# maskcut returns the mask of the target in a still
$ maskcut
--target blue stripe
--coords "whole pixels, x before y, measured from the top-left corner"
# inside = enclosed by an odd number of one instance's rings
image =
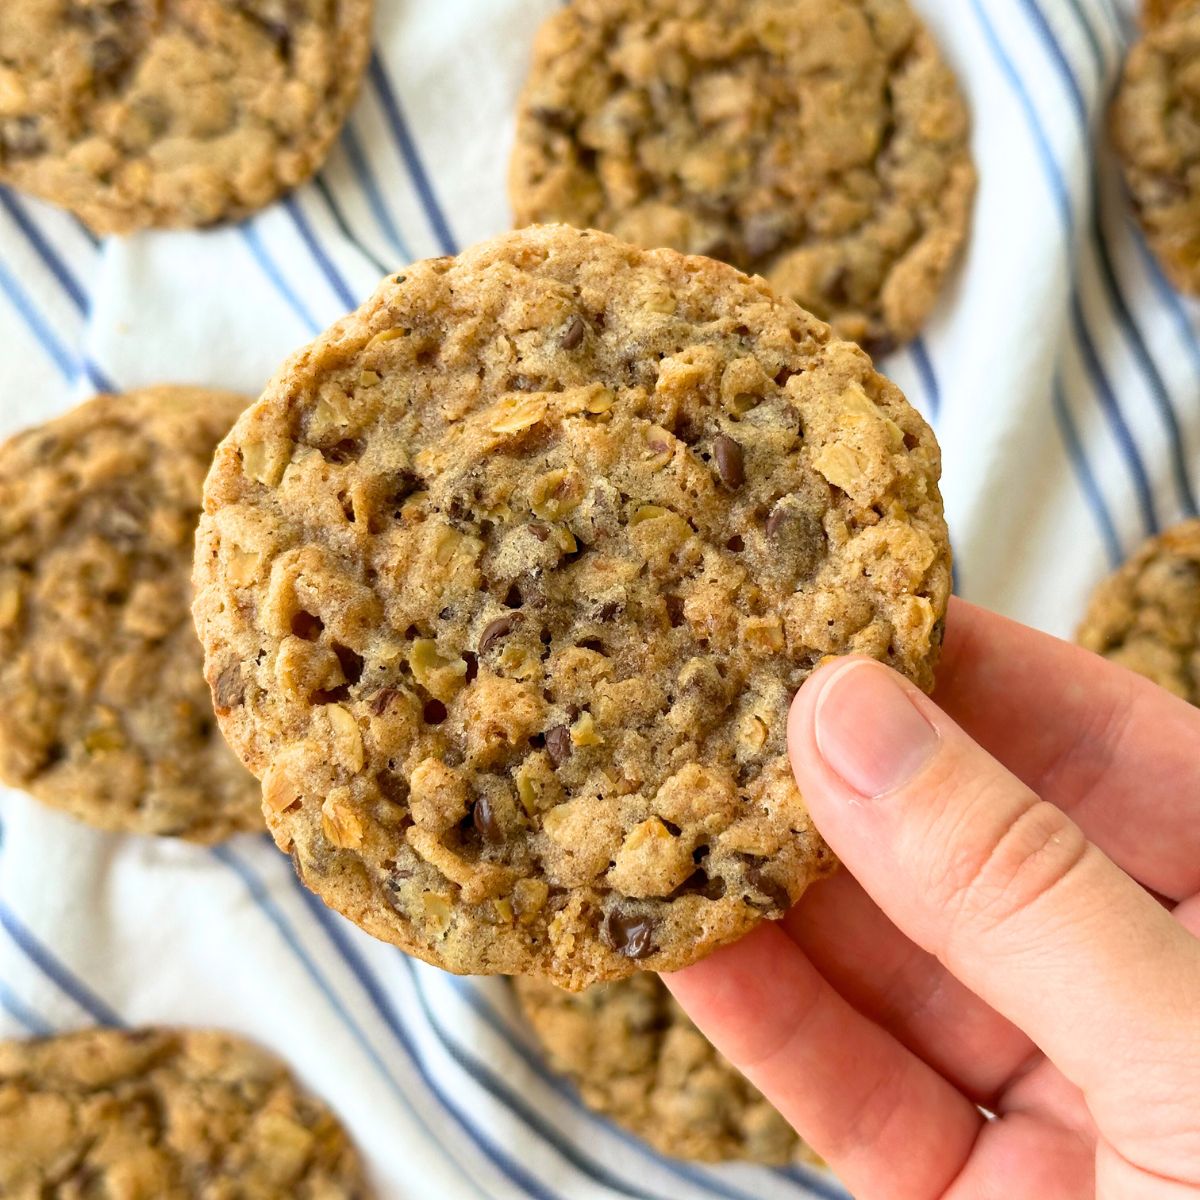
[[[397,1019],[385,992],[357,949],[350,942],[338,924],[340,919],[297,880],[293,880],[300,898],[363,989],[377,1014],[406,1052],[425,1084],[463,1131],[500,1172],[514,1184],[539,1200],[557,1200],[554,1194],[506,1152],[504,1148],[483,1134],[437,1082],[403,1024]]]
[[[332,188],[320,175],[313,179],[314,186],[323,199],[336,226],[341,234],[380,275],[390,274],[390,269],[382,260],[378,258],[354,231]]]
[[[929,354],[923,338],[918,336],[909,344],[909,350],[926,394],[928,396],[931,416],[935,419],[940,416],[942,401],[940,386]]]
[[[74,221],[76,226],[90,244],[95,248],[99,248],[102,240],[79,218],[75,216]]]
[[[46,240],[38,227],[33,223],[16,198],[6,189],[0,187],[0,204],[25,236],[33,249],[69,297],[81,314],[86,315],[89,308],[89,300],[72,273],[55,250]]]
[[[363,149],[350,124],[343,128],[341,143],[366,198],[367,204],[385,236],[400,257],[410,262],[413,256],[384,202],[382,194]]]
[[[1195,328],[1179,296],[1165,276],[1158,261],[1149,248],[1140,226],[1130,217],[1127,223],[1132,238],[1159,297],[1169,311],[1190,353],[1196,374],[1200,377],[1200,342]]]
[[[1072,267],[1075,259],[1074,248],[1075,219],[1069,192],[1030,96],[1018,71],[998,37],[996,30],[980,0],[971,0],[971,5],[994,57],[1016,93],[1023,108],[1067,230]],[[1110,417],[1115,416],[1114,433],[1126,458],[1147,529],[1152,532],[1158,527],[1146,471],[1108,383],[1101,373],[1093,376],[1093,381],[1101,395],[1101,401]],[[1086,365],[1093,370],[1099,370],[1099,360],[1084,322],[1076,284],[1072,269],[1071,298],[1072,325]]]
[[[341,1002],[335,991],[308,954],[295,931],[257,874],[234,854],[227,845],[212,848],[212,855],[233,871],[243,883],[252,898],[299,962],[324,998],[383,1078],[387,1081],[398,1098],[418,1123],[445,1152],[446,1160],[454,1165],[477,1192],[483,1193],[468,1176],[409,1099],[402,1086],[376,1052],[366,1035]],[[420,1064],[414,1063],[422,1079],[427,1078]],[[304,896],[309,894],[301,888]]]
[[[350,311],[358,306],[358,300],[316,237],[294,194],[285,198],[284,205],[299,233],[302,240],[341,303]]]
[[[1099,523],[1109,561],[1115,569],[1124,558],[1120,540],[1113,520],[1089,465],[1079,434],[1069,410],[1061,380],[1056,378],[1053,390],[1052,400],[1068,455],[1073,464],[1081,487]]]
[[[1184,455],[1182,431],[1165,383],[1150,353],[1121,290],[1101,222],[1098,201],[1099,179],[1093,162],[1089,178],[1091,188],[1090,219],[1092,237],[1105,286],[1113,304],[1120,327],[1129,339],[1132,349],[1166,427],[1171,448],[1171,464],[1186,512],[1192,516],[1198,511]],[[1026,10],[1072,94],[1085,146],[1089,140],[1089,115],[1081,87],[1062,46],[1036,0],[1022,0]],[[1111,403],[1120,411],[1114,395]],[[1157,521],[1152,521],[1151,530],[1157,529]],[[1149,496],[1149,482],[1145,488]]]
[[[96,391],[109,393],[119,391],[118,387],[99,365],[90,358],[85,356],[81,363],[82,374]]]
[[[26,1005],[22,999],[14,992],[4,980],[0,978],[0,1007],[27,1030],[31,1033],[40,1036],[48,1036],[55,1031],[52,1025]]]
[[[1078,0],[1068,0],[1068,4],[1081,28],[1087,41],[1098,76],[1102,76],[1105,69],[1106,55],[1095,30],[1083,11]]]
[[[27,294],[9,270],[4,261],[0,258],[0,290],[6,294],[46,353],[67,381],[73,381],[77,375],[77,366],[72,356],[34,306]]]
[[[41,944],[3,900],[0,900],[0,923],[17,946],[34,965],[64,993],[99,1024],[115,1027],[125,1027],[120,1015],[94,992]]]
[[[307,330],[315,333],[320,326],[299,297],[290,286],[267,251],[257,230],[251,221],[238,227],[253,256],[264,273]]]
[[[670,1159],[658,1154],[643,1141],[607,1119],[599,1116],[587,1109],[572,1086],[548,1067],[539,1053],[534,1052],[521,1040],[513,1034],[491,1004],[468,980],[451,977],[451,984],[477,1016],[502,1039],[532,1073],[592,1119],[601,1122],[623,1143],[689,1182],[707,1188],[714,1194],[730,1200],[757,1200],[753,1195],[732,1187],[681,1161]],[[824,1200],[846,1200],[846,1193],[819,1178],[809,1180],[806,1176],[801,1182]],[[419,971],[414,971],[414,981],[420,992],[425,992]]]
[[[457,253],[455,240],[434,191],[383,65],[377,54],[373,54],[369,66],[370,77],[377,91],[388,123],[419,196],[424,210],[443,253],[449,255]]]

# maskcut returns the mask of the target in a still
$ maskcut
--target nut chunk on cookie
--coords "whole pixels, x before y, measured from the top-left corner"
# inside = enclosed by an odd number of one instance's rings
[[[47,1038],[0,1043],[0,1197],[118,1197],[169,1200],[208,1200],[217,1196],[256,1200],[368,1200],[371,1195],[358,1155],[337,1120],[323,1104],[301,1090],[278,1059],[240,1038],[216,1031],[146,1028],[134,1030],[99,1029]]]
[[[1098,587],[1077,637],[1082,645],[1153,680],[1194,705],[1200,705],[1200,519],[1184,522],[1147,541],[1116,573]]]
[[[0,5],[0,180],[72,210],[98,233],[127,233],[149,227],[202,227],[246,216],[307,179],[322,163],[354,100],[368,59],[372,0],[4,0]]]
[[[190,612],[192,548],[204,477],[214,450],[249,398],[205,389],[162,386],[94,398],[66,414],[14,437],[0,447],[0,780],[100,828],[213,842],[241,830],[262,829],[255,782],[231,753],[216,726]],[[236,670],[218,683],[218,703],[227,703],[243,686]]]
[[[641,972],[627,980],[595,985],[576,996],[540,979],[517,979],[514,986],[521,1011],[540,1043],[551,1066],[575,1083],[586,1106],[617,1122],[666,1155],[696,1161],[719,1162],[741,1160],[780,1167],[795,1161],[820,1162],[780,1114],[706,1039],[656,976]]]
[[[880,354],[914,336],[926,320],[966,238],[977,179],[970,155],[968,111],[953,74],[907,0],[574,0],[556,9],[537,36],[530,75],[519,105],[509,187],[517,224],[556,221],[605,230],[641,245],[708,255],[768,278],[773,287],[832,324],[838,333]]]
[[[929,687],[949,586],[949,556],[938,488],[939,451],[928,427],[862,352],[797,307],[726,265],[556,226],[511,233],[459,256],[415,264],[285,366],[216,454],[196,549],[197,618],[224,731],[262,782],[268,824],[310,888],[371,932],[454,972],[540,974],[574,988],[636,970],[679,968],[783,910],[832,864],[791,780],[784,743],[788,701],[822,656],[850,652],[873,654]],[[234,672],[243,689],[223,704],[221,683]]]

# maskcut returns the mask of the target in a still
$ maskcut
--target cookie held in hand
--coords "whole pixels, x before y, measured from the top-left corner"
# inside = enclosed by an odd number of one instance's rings
[[[607,235],[554,226],[511,233],[453,258],[416,263],[284,366],[216,454],[197,541],[195,610],[218,714],[228,739],[262,781],[267,824],[310,888],[369,931],[453,972],[543,975],[574,989],[641,969],[675,970],[781,913],[833,864],[797,793],[784,748],[787,708],[797,688],[825,655],[859,652],[880,658],[929,688],[950,584],[949,552],[938,487],[939,451],[930,429],[861,351],[759,281],[713,260],[634,248]]]

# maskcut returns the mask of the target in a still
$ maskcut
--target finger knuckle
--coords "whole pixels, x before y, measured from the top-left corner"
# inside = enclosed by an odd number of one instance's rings
[[[1027,914],[1066,880],[1080,863],[1088,845],[1081,831],[1054,806],[1034,798],[1001,821],[988,837],[977,842],[965,838],[932,882],[932,892],[950,919],[950,931],[960,937],[979,938]]]

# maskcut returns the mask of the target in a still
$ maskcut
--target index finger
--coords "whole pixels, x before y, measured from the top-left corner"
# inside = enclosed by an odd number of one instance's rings
[[[1176,901],[1200,890],[1200,826],[1195,819],[1195,798],[1200,792],[1200,712],[1156,685],[1089,652],[962,601],[953,600],[934,700],[973,738],[1039,795],[1064,810],[1118,865],[1148,887]]]

